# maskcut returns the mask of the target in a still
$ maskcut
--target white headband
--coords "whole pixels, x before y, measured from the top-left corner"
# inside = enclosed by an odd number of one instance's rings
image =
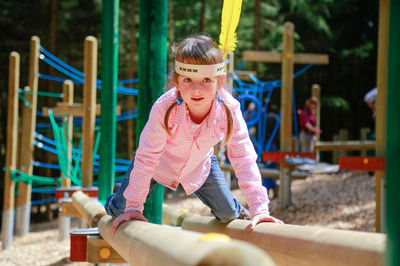
[[[225,62],[220,63],[211,65],[186,64],[181,62],[175,61],[175,70],[178,74],[187,76],[196,77],[201,77],[208,76],[212,77],[217,76],[224,74],[225,74]]]

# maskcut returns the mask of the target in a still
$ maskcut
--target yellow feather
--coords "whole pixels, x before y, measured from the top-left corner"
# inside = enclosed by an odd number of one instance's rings
[[[242,0],[224,0],[223,5],[221,20],[221,30],[219,40],[220,44],[219,46],[224,52],[224,59],[227,51],[234,51],[236,46],[237,38],[235,30],[236,30],[239,21],[241,10]]]

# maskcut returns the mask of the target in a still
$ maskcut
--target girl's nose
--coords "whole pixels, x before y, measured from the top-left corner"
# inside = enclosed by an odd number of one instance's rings
[[[202,86],[201,85],[201,84],[195,82],[193,85],[193,91],[195,91],[199,92],[200,91]]]

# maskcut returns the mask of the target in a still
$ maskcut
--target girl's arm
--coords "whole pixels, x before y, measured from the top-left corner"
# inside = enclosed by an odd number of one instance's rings
[[[130,211],[137,211],[141,213],[143,212],[143,205],[147,197],[150,185],[150,181],[154,174],[155,168],[159,162],[159,159],[164,149],[167,139],[167,134],[163,122],[166,110],[164,106],[166,101],[157,101],[153,106],[149,116],[149,118],[141,134],[138,148],[135,155],[134,167],[130,174],[129,184],[123,195],[126,199],[126,203],[125,212]]]
[[[238,180],[238,184],[248,203],[250,212],[253,218],[257,214],[263,213],[264,214],[269,214],[268,205],[269,201],[267,192],[261,183],[261,175],[256,163],[257,157],[254,147],[249,137],[247,127],[240,110],[240,106],[238,102],[235,102],[231,108],[234,120],[234,126],[233,135],[228,147],[228,156],[231,162]]]

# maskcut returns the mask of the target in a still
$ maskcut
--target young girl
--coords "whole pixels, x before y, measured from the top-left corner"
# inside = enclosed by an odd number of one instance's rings
[[[269,215],[268,206],[269,201],[266,190],[261,184],[261,176],[256,163],[257,155],[249,137],[247,127],[241,113],[239,102],[232,97],[223,87],[226,77],[222,52],[211,38],[205,35],[197,35],[185,39],[173,48],[175,56],[175,69],[172,79],[174,86],[161,96],[153,106],[147,123],[140,136],[140,142],[133,161],[119,189],[107,199],[106,206],[107,213],[117,218],[113,221],[113,232],[123,222],[131,220],[148,221],[142,214],[144,203],[153,190],[157,182],[175,191],[180,183],[188,195],[195,193],[203,203],[210,207],[212,214],[223,223],[237,218],[252,219],[251,229],[260,222],[282,223],[283,222]],[[233,196],[214,155],[214,146],[222,140],[227,146],[228,156],[238,179],[239,186],[249,204],[250,214]]]

